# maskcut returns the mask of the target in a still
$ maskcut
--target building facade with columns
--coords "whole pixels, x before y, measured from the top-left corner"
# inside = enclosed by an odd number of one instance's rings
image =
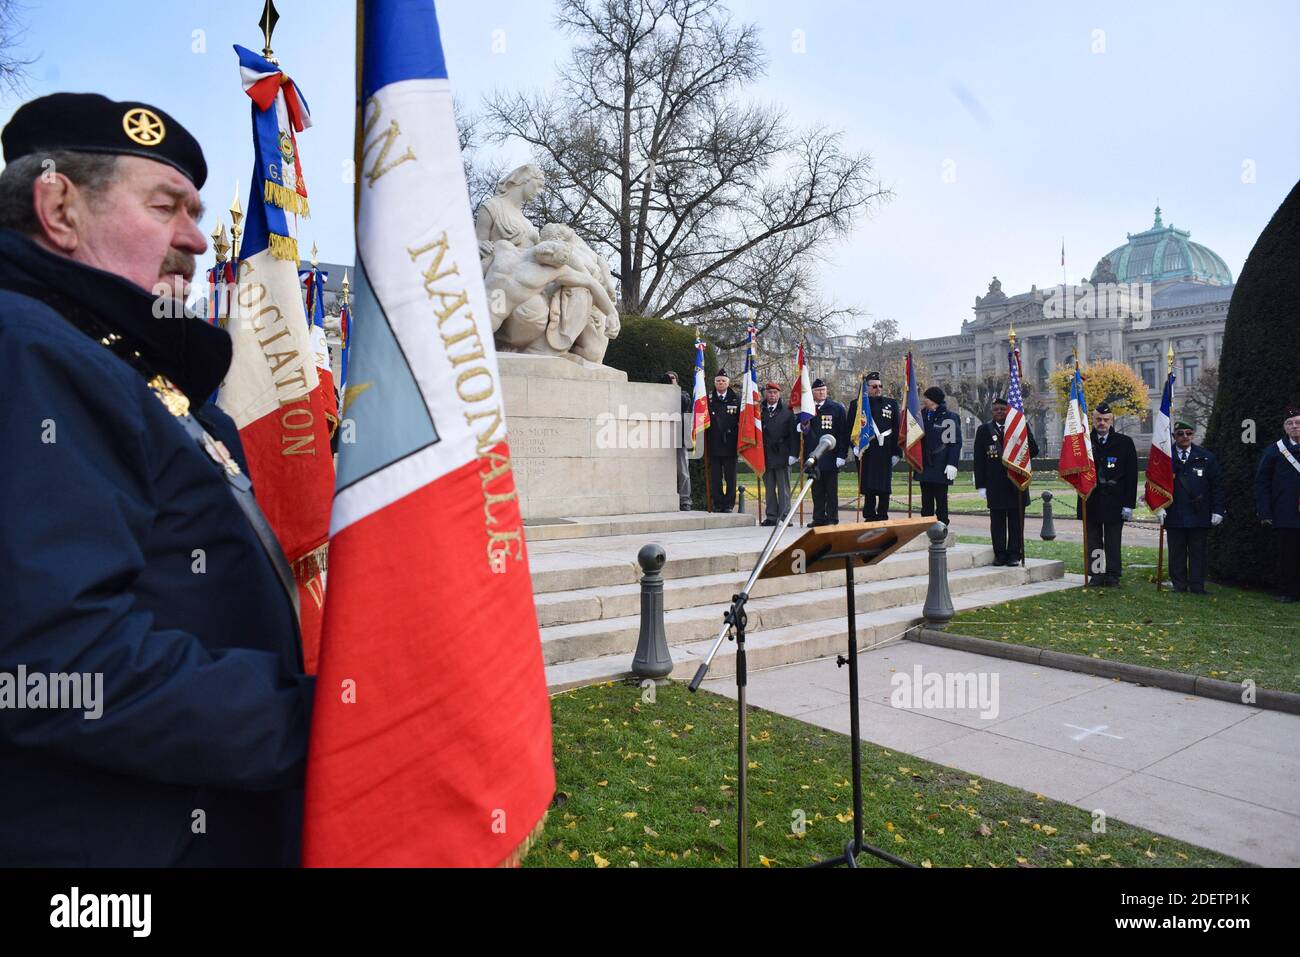
[[[1055,286],[1008,296],[995,276],[985,295],[975,297],[974,318],[963,322],[960,334],[919,340],[914,344],[938,385],[1006,372],[1008,334],[1014,326],[1025,376],[1037,396],[1047,396],[1047,376],[1051,370],[1070,361],[1075,348],[1082,363],[1112,359],[1129,365],[1147,385],[1152,408],[1159,406],[1170,347],[1175,355],[1175,409],[1180,390],[1195,382],[1206,369],[1217,366],[1228,307],[1234,287],[1231,274],[1223,259],[1203,245],[1190,241],[1190,232],[1164,223],[1158,206],[1152,228],[1127,236],[1127,242],[1100,259],[1089,277],[1073,287]],[[1044,455],[1058,454],[1063,426],[1050,400],[1045,409],[1026,410]],[[1151,412],[1140,418],[1128,417],[1117,426],[1133,437],[1140,451],[1150,443]],[[987,417],[989,410],[963,410],[967,414]]]

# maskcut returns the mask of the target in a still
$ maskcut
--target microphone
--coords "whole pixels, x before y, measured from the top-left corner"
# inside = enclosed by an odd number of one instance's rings
[[[828,451],[832,449],[836,446],[836,441],[833,435],[829,434],[823,434],[818,444],[804,463],[806,469],[812,469],[819,458]]]

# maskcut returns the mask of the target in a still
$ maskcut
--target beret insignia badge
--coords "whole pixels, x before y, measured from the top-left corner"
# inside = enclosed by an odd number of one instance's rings
[[[151,110],[137,107],[129,110],[123,115],[123,128],[128,138],[141,146],[157,146],[162,142],[166,134],[165,125],[159,116]]]

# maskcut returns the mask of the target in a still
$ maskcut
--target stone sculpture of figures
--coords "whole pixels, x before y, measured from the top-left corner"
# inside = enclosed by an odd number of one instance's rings
[[[530,164],[517,168],[499,183],[496,195],[483,202],[477,215],[476,230],[497,344],[502,350],[548,355],[573,354],[597,364],[602,361],[610,339],[620,332],[615,287],[608,263],[568,226],[551,222],[538,231],[523,213],[523,206],[537,196],[545,181],[539,168]]]

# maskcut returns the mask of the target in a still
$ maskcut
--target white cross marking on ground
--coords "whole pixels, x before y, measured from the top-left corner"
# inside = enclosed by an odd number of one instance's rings
[[[1104,733],[1109,725],[1101,725],[1094,728],[1085,728],[1071,724],[1066,723],[1065,726],[1080,731],[1081,733],[1071,737],[1075,741],[1080,741],[1091,735],[1099,735],[1111,738],[1117,740],[1124,740],[1121,736]]]

